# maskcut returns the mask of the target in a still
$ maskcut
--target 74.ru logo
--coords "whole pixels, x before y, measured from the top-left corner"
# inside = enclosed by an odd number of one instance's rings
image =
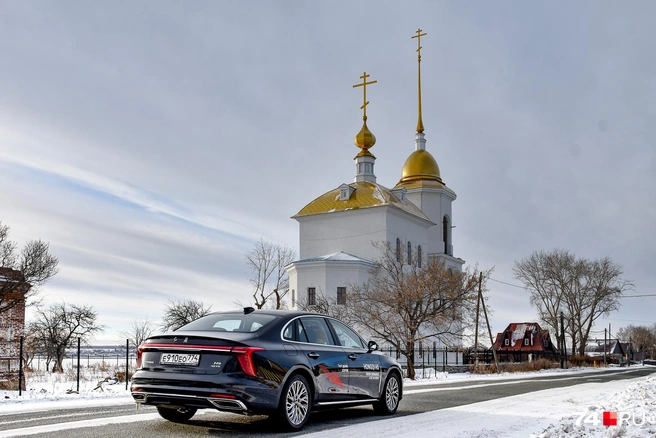
[[[611,426],[630,425],[638,427],[646,425],[656,425],[656,413],[638,413],[628,412],[606,411],[601,412],[597,411],[593,411],[589,412],[578,412],[572,413],[578,417],[575,423],[578,426],[585,424],[589,424],[595,426],[601,425],[609,427]]]

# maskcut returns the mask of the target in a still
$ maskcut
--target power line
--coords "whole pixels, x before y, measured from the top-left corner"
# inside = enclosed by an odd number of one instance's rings
[[[640,294],[638,295],[622,295],[621,298],[626,298],[645,297],[656,297],[656,294]],[[518,288],[523,289],[527,289],[523,286],[521,286],[513,284],[499,280],[491,278],[487,278],[490,280],[499,283]]]
[[[623,295],[622,298],[633,297],[655,297],[656,295],[656,294],[644,294],[642,295]]]
[[[525,289],[525,287],[509,283],[491,278],[487,278],[490,280],[499,283],[514,287],[522,289]]]

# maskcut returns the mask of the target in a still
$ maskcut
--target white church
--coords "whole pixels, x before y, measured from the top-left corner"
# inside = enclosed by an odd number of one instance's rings
[[[366,283],[374,261],[381,258],[381,252],[374,244],[388,242],[397,253],[404,251],[405,259],[420,267],[432,258],[441,258],[447,268],[460,271],[465,261],[453,256],[452,229],[452,204],[457,194],[443,182],[437,162],[427,149],[421,111],[420,37],[424,35],[418,31],[418,122],[412,151],[402,167],[400,180],[390,189],[378,183],[374,169],[376,157],[369,151],[377,141],[366,125],[366,87],[376,81],[367,82],[368,74],[361,76],[363,82],[353,87],[364,87],[363,126],[353,141],[360,150],[355,157],[355,175],[352,183],[344,183],[314,199],[292,217],[299,222],[300,232],[299,259],[285,267],[289,277],[289,308],[296,309],[299,302],[313,305],[319,294],[343,304],[348,296],[348,285]]]

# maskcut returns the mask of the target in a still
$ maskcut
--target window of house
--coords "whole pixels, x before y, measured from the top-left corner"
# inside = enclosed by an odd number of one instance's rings
[[[346,304],[346,287],[337,287],[337,304]]]
[[[417,267],[420,268],[422,267],[422,250],[420,245],[418,245],[417,252]]]
[[[524,340],[524,345],[527,346],[529,345],[529,339],[527,338],[525,339]]]
[[[308,287],[308,305],[316,305],[316,288],[314,287]]]
[[[296,303],[296,296],[295,291],[296,290],[292,289],[291,294],[292,307],[295,307]]]
[[[396,241],[396,261],[399,262],[401,261],[401,242],[399,238],[397,238]]]
[[[504,341],[504,345],[507,346],[509,346],[509,339],[505,339]]]

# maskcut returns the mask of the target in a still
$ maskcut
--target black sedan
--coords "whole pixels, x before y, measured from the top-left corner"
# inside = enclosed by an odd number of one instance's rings
[[[163,418],[175,422],[187,422],[199,409],[208,408],[244,414],[265,414],[275,417],[285,429],[300,430],[308,420],[311,411],[317,409],[372,404],[377,414],[388,415],[395,413],[402,397],[402,373],[397,361],[376,351],[378,347],[372,340],[368,343],[342,322],[328,316],[303,312],[257,310],[246,308],[242,311],[213,313],[190,323],[173,332],[148,338],[138,349],[138,369],[132,379],[131,391],[136,403],[155,405]]]

